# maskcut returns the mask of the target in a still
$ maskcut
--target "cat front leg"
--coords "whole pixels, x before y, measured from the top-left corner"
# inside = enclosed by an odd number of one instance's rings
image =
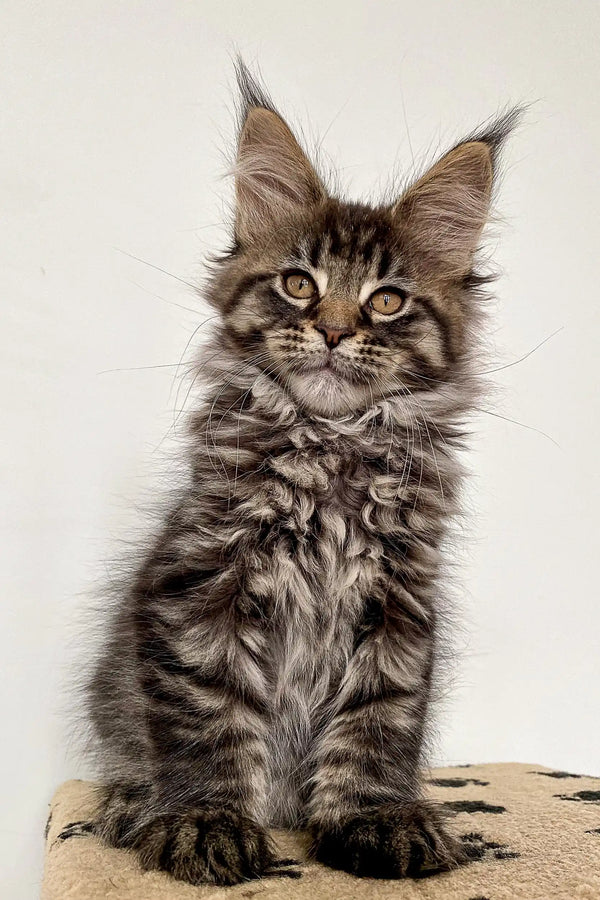
[[[335,701],[334,714],[315,748],[315,771],[307,814],[313,838],[312,852],[316,860],[359,876],[388,878],[419,877],[450,869],[466,861],[463,845],[445,830],[440,812],[420,796],[418,769],[430,686],[433,649],[433,622],[414,600],[397,588],[395,596],[371,602],[370,626],[360,638]]]
[[[290,860],[280,860],[265,828],[254,819],[227,807],[189,803],[178,804],[174,812],[168,812],[172,805],[162,807],[150,796],[143,798],[140,794],[150,793],[151,788],[116,783],[106,788],[95,831],[110,846],[135,852],[142,869],[163,871],[178,879],[194,885],[206,884],[229,885],[271,875],[296,875],[296,870],[286,868]]]
[[[188,588],[183,592],[139,596],[136,611],[135,690],[143,692],[146,759],[139,759],[140,772],[151,773],[141,785],[115,779],[105,790],[98,823],[98,834],[110,845],[134,851],[144,869],[159,869],[192,884],[209,883],[227,885],[272,874],[291,874],[282,870],[265,827],[267,753],[266,744],[270,707],[264,674],[258,661],[263,638],[260,625],[240,613],[240,604],[234,597],[211,595],[204,589]],[[187,574],[185,584],[201,580],[200,575]],[[136,761],[128,759],[129,773]]]

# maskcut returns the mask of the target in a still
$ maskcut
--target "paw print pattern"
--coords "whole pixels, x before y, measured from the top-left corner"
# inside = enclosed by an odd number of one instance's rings
[[[600,791],[596,790],[582,790],[570,795],[568,794],[555,794],[553,796],[562,800],[577,802],[596,803],[600,803]]]
[[[84,837],[95,834],[95,825],[93,822],[80,821],[76,822],[70,823],[63,828],[53,843],[53,846],[75,837]]]
[[[520,854],[518,852],[510,850],[507,845],[492,841],[486,841],[482,834],[473,832],[461,836],[461,840],[465,848],[466,853],[471,860],[495,859],[500,860],[519,858]]]
[[[470,813],[480,813],[501,814],[506,812],[506,807],[499,805],[494,805],[490,804],[485,801],[475,800],[459,800],[455,801],[446,801],[441,805],[449,812],[456,815],[463,812]]]
[[[429,780],[429,784],[439,787],[453,787],[458,788],[467,786],[467,784],[471,784],[479,786],[488,786],[490,782],[474,778],[445,777],[447,778],[434,778]]]
[[[576,774],[563,771],[551,771],[547,772],[539,771],[532,771],[527,774],[532,774],[541,775],[549,778],[558,779],[574,778],[578,779],[582,777],[580,774]]]

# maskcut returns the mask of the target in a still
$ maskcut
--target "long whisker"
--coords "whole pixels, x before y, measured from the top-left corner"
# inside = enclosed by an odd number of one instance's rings
[[[226,467],[217,449],[215,435],[213,431],[211,422],[216,404],[229,385],[244,372],[253,367],[256,367],[257,363],[268,355],[264,352],[255,357],[251,358],[246,364],[234,372],[224,385],[221,386],[214,398],[209,411],[206,422],[206,450],[212,466],[216,474],[220,474],[213,461],[213,457],[208,444],[209,436],[212,442],[214,450],[219,458],[225,477],[228,478]]]
[[[197,286],[155,264],[136,256],[118,247],[113,247],[114,250],[161,273],[168,276],[185,285],[195,291],[198,290]]]
[[[191,308],[182,304],[164,297],[149,290],[145,287],[132,279],[126,279],[132,284],[140,290],[150,296],[160,300],[164,303],[178,308],[196,315],[198,314],[198,309]]]
[[[167,369],[178,368],[181,362],[173,364],[162,364],[128,367],[113,368],[99,371],[95,375],[101,375],[125,372],[139,371],[159,369]]]
[[[202,322],[194,329],[185,346],[180,357],[179,365],[182,365],[186,354],[191,344],[199,330],[209,321],[219,317],[217,313]],[[198,366],[198,370],[195,374],[191,388],[207,363],[206,361],[203,365]],[[173,387],[179,375],[179,371],[177,370],[171,385],[169,393],[169,401],[170,403]],[[177,406],[179,397],[179,392],[180,388],[178,387],[175,398],[175,406]],[[176,427],[177,422],[174,418],[173,429]],[[186,395],[186,401],[189,396],[190,390]],[[217,351],[216,356],[221,351]]]
[[[565,326],[561,326],[545,338],[529,351],[513,362],[477,374],[484,375],[492,374],[512,367],[524,361],[534,354],[539,349],[559,333],[564,330]]]
[[[536,433],[550,440],[557,448],[562,449],[561,445],[549,434],[535,427],[511,418],[504,416],[499,413],[488,410],[478,407],[472,407],[477,411],[491,416],[495,418],[499,418],[516,425]]]

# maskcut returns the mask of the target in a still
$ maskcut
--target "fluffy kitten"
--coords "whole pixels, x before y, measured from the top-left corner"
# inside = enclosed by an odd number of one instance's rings
[[[236,167],[234,247],[218,261],[206,296],[221,318],[201,365],[207,397],[191,419],[190,484],[180,497],[122,601],[88,695],[105,781],[98,830],[110,845],[134,850],[144,867],[162,869],[187,882],[229,884],[282,871],[266,831],[270,825],[307,827],[313,835],[312,852],[320,862],[364,876],[411,877],[454,867],[465,859],[459,842],[444,830],[438,811],[421,798],[418,769],[434,663],[441,545],[455,506],[461,473],[455,455],[476,389],[472,363],[482,299],[473,259],[488,214],[498,151],[514,120],[514,112],[454,147],[392,204],[374,207],[332,198],[287,125],[246,70],[239,69],[243,108]]]

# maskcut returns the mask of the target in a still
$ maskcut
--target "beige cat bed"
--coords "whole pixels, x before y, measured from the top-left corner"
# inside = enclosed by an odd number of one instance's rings
[[[141,872],[132,854],[103,847],[93,834],[94,789],[91,783],[70,780],[59,789],[52,801],[46,836],[46,861],[41,900],[205,900],[211,898],[306,900],[368,900],[519,900],[548,900],[555,897],[570,900],[600,900],[600,779],[559,772],[529,764],[495,764],[437,769],[430,774],[430,793],[447,807],[453,828],[481,857],[464,869],[418,881],[396,881],[360,879],[306,861],[302,835],[275,833],[283,855],[299,858],[302,875],[299,879],[275,878],[250,882],[230,888],[194,887],[174,881],[164,874]]]

